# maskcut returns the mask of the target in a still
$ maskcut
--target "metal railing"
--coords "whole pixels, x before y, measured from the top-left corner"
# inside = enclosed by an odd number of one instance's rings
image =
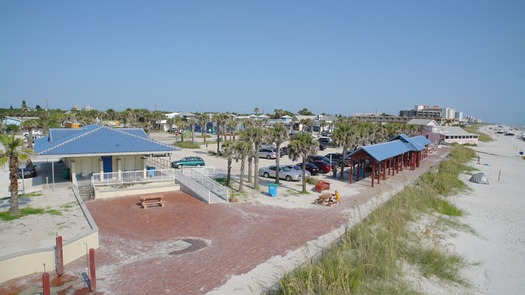
[[[228,188],[213,180],[211,177],[225,177],[225,173],[221,170],[216,169],[212,167],[185,167],[181,170],[175,169],[152,169],[136,171],[113,172],[103,173],[93,173],[91,180],[92,188],[104,186],[115,186],[127,184],[131,185],[134,184],[152,183],[169,182],[177,182],[183,185],[200,198],[209,203],[224,201],[228,202],[230,192]]]
[[[212,167],[184,167],[182,170],[182,174],[189,177],[195,181],[201,184],[208,189],[213,193],[223,199],[229,201],[230,190],[216,181],[210,177],[225,177],[225,174],[220,170],[216,169]]]
[[[163,169],[167,169],[171,168],[171,163],[168,159],[161,157],[148,157],[147,159],[147,163],[153,165],[158,168]]]
[[[154,170],[126,171],[120,172],[97,173],[93,173],[91,180],[93,187],[100,186],[105,186],[125,184],[144,183],[167,182],[176,181],[174,169],[156,169]]]

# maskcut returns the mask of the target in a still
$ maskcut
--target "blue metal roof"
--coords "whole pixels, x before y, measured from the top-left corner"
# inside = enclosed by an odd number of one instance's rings
[[[417,142],[421,145],[424,146],[428,145],[432,142],[424,136],[423,135],[419,135],[411,138],[413,141]]]
[[[115,128],[98,125],[91,125],[74,129],[50,129],[48,136],[35,140],[35,152],[37,155],[60,156],[97,155],[139,154],[152,154],[167,153],[179,150],[179,148],[154,141],[150,139],[143,129],[135,128]]]
[[[410,151],[421,151],[425,149],[424,145],[422,145],[416,141],[404,134],[400,134],[390,140],[400,140],[404,143],[406,144]]]
[[[381,161],[403,154],[409,151],[408,147],[400,140],[395,140],[387,142],[368,146],[366,146],[359,148],[350,155],[362,150],[368,154],[372,157],[377,161]]]

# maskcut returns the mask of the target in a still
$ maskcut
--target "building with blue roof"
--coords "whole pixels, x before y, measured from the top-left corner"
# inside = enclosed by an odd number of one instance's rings
[[[425,145],[422,145],[419,141],[407,136],[406,134],[400,134],[390,140],[399,140],[405,144],[409,150],[408,155],[408,165],[412,171],[417,167],[419,167],[421,161],[423,157],[423,153],[426,149]]]
[[[381,177],[384,181],[386,178],[386,172],[389,175],[402,171],[404,165],[406,166],[409,151],[410,151],[406,144],[399,140],[392,140],[392,141],[361,147],[350,153],[347,157],[350,161],[350,183],[352,183],[354,171],[358,182],[360,175],[362,178],[366,177],[366,172],[371,172],[372,177],[371,184],[372,188],[374,185],[374,179],[376,179],[379,185]]]
[[[52,157],[61,158],[69,169],[72,181],[76,182],[77,178],[89,178],[94,173],[101,173],[143,170],[147,169],[146,162],[147,158],[153,156],[169,156],[180,148],[160,143],[150,139],[143,129],[135,128],[115,128],[99,125],[91,125],[78,128],[70,128],[50,129],[47,136],[36,139],[34,145],[35,155],[43,157]]]

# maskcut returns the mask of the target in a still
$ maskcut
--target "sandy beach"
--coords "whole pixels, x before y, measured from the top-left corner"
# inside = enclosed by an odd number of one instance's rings
[[[467,174],[461,176],[463,181],[469,186],[470,190],[457,196],[451,197],[451,201],[467,213],[461,219],[475,230],[475,234],[466,233],[461,231],[445,233],[443,242],[450,251],[454,251],[464,257],[471,264],[461,273],[473,286],[468,289],[445,286],[422,279],[417,282],[423,293],[432,294],[470,293],[475,294],[521,294],[525,292],[525,284],[522,279],[525,275],[525,196],[523,192],[525,188],[525,162],[518,153],[521,148],[525,148],[525,142],[513,137],[498,136],[486,127],[482,131],[494,137],[495,141],[488,143],[481,142],[474,148],[480,157],[480,165],[475,158],[470,164],[489,178],[489,185],[471,183]],[[369,188],[369,180],[351,185],[343,182],[332,181],[332,189],[338,189],[343,192],[343,205],[336,210],[347,219],[342,225],[308,242],[302,247],[291,249],[283,255],[276,255],[260,263],[246,272],[229,274],[228,278],[207,293],[212,294],[257,294],[262,285],[272,284],[280,276],[303,262],[307,251],[315,252],[329,245],[348,227],[358,223],[365,215],[392,195],[387,193],[378,198],[382,190]],[[0,248],[0,256],[23,250],[53,245],[55,235],[58,231],[73,235],[75,231],[82,228],[82,220],[76,221],[80,213],[73,208],[66,208],[60,218],[75,221],[67,224],[51,215],[42,215],[34,219],[25,218],[7,223],[2,223],[0,229],[0,238],[3,242]],[[258,206],[257,210],[274,206],[286,209],[312,209],[311,199],[295,195],[293,192],[301,188],[295,183],[283,183],[278,198],[270,198],[266,195],[254,191],[241,198],[241,202]],[[32,205],[50,208],[61,208],[74,200],[67,190],[51,203],[50,198],[37,197],[30,200]],[[387,181],[381,185],[383,191],[396,192],[418,175],[406,170],[401,178],[405,180]],[[205,151],[199,151],[209,165],[223,168],[225,160],[207,156]],[[106,287],[107,294],[114,294],[108,280],[99,284],[101,288]],[[104,254],[105,237],[101,228],[102,234],[101,250]],[[194,152],[182,150],[179,156],[184,156]],[[271,162],[261,158],[260,167]],[[106,268],[102,262],[100,268],[101,273],[105,273]],[[168,142],[173,140],[165,136],[161,141]],[[359,198],[345,199],[345,196],[360,196]],[[23,283],[31,279],[26,278],[18,281]],[[25,227],[23,232],[16,231],[21,227]],[[238,166],[234,165],[235,174]],[[244,211],[241,206],[237,210]],[[215,148],[210,144],[209,149]],[[286,157],[285,163],[290,162]],[[44,190],[44,197],[48,194]]]
[[[481,142],[474,149],[480,157],[480,165],[475,158],[471,161],[471,165],[487,176],[489,184],[476,184],[469,181],[470,175],[463,175],[463,181],[469,186],[470,191],[454,197],[452,202],[467,213],[461,220],[475,229],[476,235],[458,231],[456,235],[450,235],[445,241],[459,254],[472,264],[463,271],[464,277],[472,283],[472,294],[525,294],[525,162],[518,153],[525,150],[525,142],[514,137],[504,136],[484,127],[481,131],[493,137],[495,141],[488,143]]]

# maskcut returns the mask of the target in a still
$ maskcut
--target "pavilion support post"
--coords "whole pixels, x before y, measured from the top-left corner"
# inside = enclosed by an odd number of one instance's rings
[[[120,158],[117,158],[117,180],[119,180],[119,182],[122,178],[122,165],[121,161],[122,162]]]
[[[99,160],[100,168],[99,166],[100,170],[100,181],[103,182],[104,178],[104,170],[103,161],[101,157]]]
[[[143,178],[146,179],[147,177],[147,158],[145,157],[141,158],[143,159]]]
[[[352,184],[353,176],[353,170],[354,166],[353,164],[353,160],[351,157],[350,162],[351,163],[352,163],[349,168],[350,168],[349,179],[349,183]]]
[[[71,160],[70,164],[71,168],[71,179],[73,184],[77,184],[76,173],[76,165],[75,160]]]
[[[359,181],[359,174],[361,170],[360,171],[361,167],[361,160],[358,160],[356,175],[356,182]]]
[[[386,162],[383,161],[382,164],[383,168],[382,169],[383,180],[386,180],[386,168],[387,170],[386,166]]]
[[[376,164],[372,165],[372,175],[371,180],[372,178],[371,183],[371,187],[374,187],[374,183],[375,171],[375,165]]]

